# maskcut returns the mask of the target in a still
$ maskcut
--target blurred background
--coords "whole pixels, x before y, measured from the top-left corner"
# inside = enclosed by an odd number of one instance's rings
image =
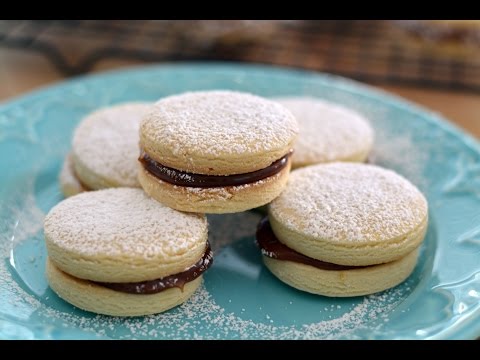
[[[480,139],[480,20],[399,20],[393,21],[371,20],[305,20],[157,20],[153,21],[99,20],[80,21],[52,20],[18,21],[0,21],[0,102],[30,90],[73,76],[128,66],[175,61],[225,61],[252,62],[295,67],[337,74],[368,83],[412,100],[442,114]]]

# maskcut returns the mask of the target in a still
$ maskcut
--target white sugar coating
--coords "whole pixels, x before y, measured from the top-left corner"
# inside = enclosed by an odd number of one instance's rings
[[[340,105],[316,98],[308,97],[286,97],[274,99],[291,111],[296,118],[300,129],[299,136],[295,145],[295,151],[292,158],[294,167],[326,162],[341,161],[364,161],[373,145],[374,133],[366,118],[357,112]]]
[[[289,144],[298,132],[298,127],[293,115],[274,102],[251,94],[231,91],[205,91],[203,92],[190,92],[165,98],[156,103],[149,117],[142,125],[149,128],[149,136],[155,138],[157,142],[165,143],[174,148],[174,152],[181,152],[183,147],[195,146],[196,152],[208,156],[217,156],[227,154],[240,154],[255,152],[263,153],[272,151]],[[148,126],[153,122],[155,126]]]
[[[427,214],[427,201],[418,189],[406,179],[392,171],[371,165],[352,163],[329,163],[302,168],[292,172],[286,190],[270,204],[269,213],[287,228],[310,237],[339,243],[358,242],[380,242],[401,236],[415,229],[424,221]]]
[[[274,325],[278,320],[270,319],[265,316],[265,322],[249,320],[241,317],[247,312],[240,309],[235,313],[226,311],[212,296],[203,284],[191,298],[174,310],[165,313],[138,318],[118,318],[99,315],[89,318],[71,315],[49,308],[42,309],[49,318],[62,320],[84,331],[92,332],[98,336],[111,336],[122,339],[141,339],[146,338],[157,339],[223,339],[227,338],[240,339],[325,339],[360,338],[356,333],[363,330],[371,334],[375,332],[380,333],[387,318],[385,314],[394,311],[403,298],[408,295],[408,290],[403,287],[397,288],[378,294],[365,297],[357,304],[344,311],[340,315],[316,322],[296,325]],[[118,328],[124,329],[123,334],[118,334]]]
[[[157,102],[141,124],[140,135],[140,143],[152,157],[163,164],[181,170],[202,173],[219,170],[220,176],[252,171],[266,167],[286,154],[293,145],[298,132],[298,125],[293,115],[278,103],[252,94],[221,90],[190,92],[164,98]]]
[[[140,187],[137,178],[137,160],[140,153],[138,142],[139,142],[138,130],[143,116],[147,113],[152,105],[148,103],[127,103],[101,109],[96,111],[84,118],[75,131],[72,144],[74,157],[90,173],[101,183],[94,188],[101,188],[117,186]]]
[[[160,256],[166,258],[179,256],[189,251],[200,241],[204,238],[207,228],[206,218],[202,215],[183,213],[169,208],[148,197],[142,190],[130,188],[117,188],[83,193],[65,200],[54,207],[47,215],[45,219],[45,236],[53,243],[62,249],[86,256],[102,256],[111,257],[128,255],[147,259]]]

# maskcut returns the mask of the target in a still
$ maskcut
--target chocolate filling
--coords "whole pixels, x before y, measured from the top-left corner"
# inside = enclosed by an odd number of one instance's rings
[[[199,188],[206,188],[244,185],[258,181],[274,175],[278,173],[288,165],[288,158],[292,152],[290,152],[264,169],[242,174],[237,174],[225,176],[219,175],[212,175],[198,174],[186,172],[165,166],[155,161],[146,153],[142,151],[139,160],[147,171],[159,179],[174,185]]]
[[[308,257],[292,249],[281,243],[275,235],[271,227],[268,217],[264,217],[259,224],[257,228],[256,237],[257,243],[261,250],[263,255],[274,259],[290,261],[309,265],[324,270],[347,270],[363,268],[368,266],[347,266],[330,263]]]
[[[209,244],[208,243],[204,254],[200,260],[186,270],[180,273],[171,275],[158,279],[143,282],[121,283],[113,283],[95,282],[95,283],[113,290],[126,293],[139,294],[155,294],[170,288],[176,287],[181,289],[182,291],[185,284],[194,280],[197,278],[210,267],[213,262],[212,252]]]

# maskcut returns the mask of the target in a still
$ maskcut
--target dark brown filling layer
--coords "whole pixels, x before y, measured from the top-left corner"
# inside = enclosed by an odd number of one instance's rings
[[[176,287],[181,289],[182,291],[185,284],[194,280],[197,278],[209,268],[213,262],[213,258],[210,245],[207,243],[206,251],[200,260],[188,269],[180,273],[149,281],[128,283],[114,283],[94,282],[97,284],[120,292],[136,294],[153,294],[158,293],[167,289]]]
[[[309,265],[324,270],[332,270],[336,271],[341,270],[347,270],[363,268],[368,266],[347,266],[330,263],[308,257],[288,247],[279,241],[273,231],[269,222],[268,217],[264,217],[259,224],[257,228],[256,237],[257,243],[261,250],[263,255],[274,259],[290,261]]]
[[[216,187],[237,186],[252,183],[272,176],[278,173],[288,165],[288,157],[292,154],[290,152],[280,159],[274,162],[269,167],[252,172],[241,174],[236,174],[227,176],[198,174],[186,172],[165,166],[152,159],[149,155],[142,151],[139,160],[147,171],[159,179],[174,185],[180,186],[200,188],[209,188]]]

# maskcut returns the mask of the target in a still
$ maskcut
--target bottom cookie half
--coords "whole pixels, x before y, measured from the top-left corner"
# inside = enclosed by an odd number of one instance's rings
[[[281,193],[285,187],[288,179],[290,168],[290,160],[287,166],[278,173],[259,181],[245,185],[209,188],[201,188],[185,187],[173,185],[159,179],[152,175],[140,165],[139,174],[139,181],[146,193],[158,201],[170,207],[180,211],[203,213],[231,213],[240,212],[255,208],[269,203]]]
[[[115,291],[89,281],[83,280],[72,276],[60,270],[49,260],[47,260],[46,268],[47,278],[50,286],[61,298],[79,308],[88,311],[100,314],[115,316],[139,316],[158,313],[168,310],[186,301],[195,291],[200,285],[202,280],[201,276],[192,281],[185,284],[183,291],[178,288],[171,288],[158,293],[149,295],[137,294],[132,294]]]
[[[398,260],[383,264],[347,270],[324,270],[312,266],[294,262],[274,259],[269,257],[263,256],[264,263],[271,272],[282,281],[291,286],[300,290],[315,294],[333,297],[351,297],[371,294],[385,290],[395,286],[404,281],[412,272],[417,262],[418,254],[418,250],[414,250],[413,252]]]

